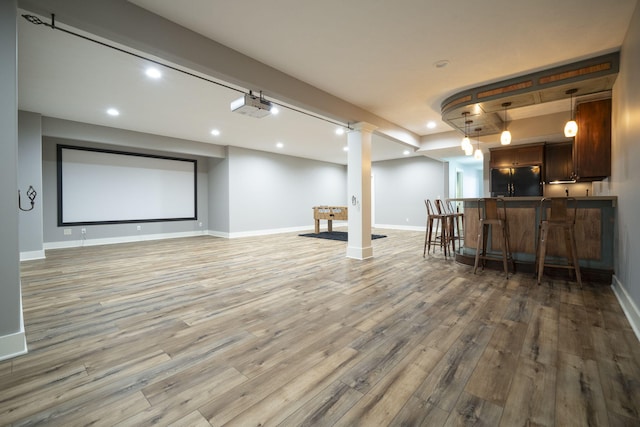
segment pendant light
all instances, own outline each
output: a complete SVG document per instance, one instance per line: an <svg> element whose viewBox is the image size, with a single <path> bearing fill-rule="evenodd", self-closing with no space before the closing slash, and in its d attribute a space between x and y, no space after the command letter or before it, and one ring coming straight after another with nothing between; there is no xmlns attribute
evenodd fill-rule
<svg viewBox="0 0 640 427"><path fill-rule="evenodd" d="M511 134L509 130L507 128L507 109L511 104L511 102L504 102L502 105L504 108L503 130L500 140L502 145L509 145L511 142Z"/></svg>
<svg viewBox="0 0 640 427"><path fill-rule="evenodd" d="M574 119L573 108L573 94L577 92L577 89L570 89L565 92L570 95L571 105L571 117L569 121L565 125L564 129L564 133L565 137L574 137L577 133L578 129L578 125Z"/></svg>
<svg viewBox="0 0 640 427"><path fill-rule="evenodd" d="M481 129L482 128L476 128L477 136L477 147L473 155L476 160L483 160L484 157L482 152L479 147L480 139L479 141L479 136Z"/></svg>
<svg viewBox="0 0 640 427"><path fill-rule="evenodd" d="M465 135L461 143L461 148L465 153L466 155L470 155L469 151L473 151L472 145L469 138L468 133L469 135L468 129L469 125L473 122L472 121L468 119L469 112L464 112L462 113L465 119L464 126L465 131Z"/></svg>

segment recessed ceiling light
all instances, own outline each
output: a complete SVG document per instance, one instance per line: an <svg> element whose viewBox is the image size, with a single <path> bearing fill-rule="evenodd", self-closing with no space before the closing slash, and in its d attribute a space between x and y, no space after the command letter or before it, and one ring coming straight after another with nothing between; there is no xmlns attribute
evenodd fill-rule
<svg viewBox="0 0 640 427"><path fill-rule="evenodd" d="M272 106L270 110L270 113L274 115L275 115L279 114L280 110L275 106Z"/></svg>
<svg viewBox="0 0 640 427"><path fill-rule="evenodd" d="M146 69L145 74L149 77L154 79L158 79L161 78L162 74L160 70L154 67L150 67Z"/></svg>
<svg viewBox="0 0 640 427"><path fill-rule="evenodd" d="M283 148L284 144L281 142L277 142L276 147L279 148Z"/></svg>
<svg viewBox="0 0 640 427"><path fill-rule="evenodd" d="M212 131L211 129L211 134L214 136L218 136L220 135L220 131L217 129L213 129Z"/></svg>
<svg viewBox="0 0 640 427"><path fill-rule="evenodd" d="M340 127L336 129L335 133L338 135L343 135L345 132L344 128Z"/></svg>
<svg viewBox="0 0 640 427"><path fill-rule="evenodd" d="M108 109L107 110L107 114L111 116L119 116L119 114L120 114L118 110L114 108L110 108Z"/></svg>
<svg viewBox="0 0 640 427"><path fill-rule="evenodd" d="M410 151L408 150L404 150L403 153L405 156L409 155L410 153Z"/></svg>
<svg viewBox="0 0 640 427"><path fill-rule="evenodd" d="M429 121L427 124L427 128L432 129L434 129L436 126L436 122L434 121Z"/></svg>
<svg viewBox="0 0 640 427"><path fill-rule="evenodd" d="M343 149L343 151L347 152L349 150L348 146L344 146Z"/></svg>

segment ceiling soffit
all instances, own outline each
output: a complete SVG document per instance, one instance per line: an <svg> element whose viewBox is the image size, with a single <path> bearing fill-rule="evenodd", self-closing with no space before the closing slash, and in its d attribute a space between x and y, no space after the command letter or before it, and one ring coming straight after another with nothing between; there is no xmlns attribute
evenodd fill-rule
<svg viewBox="0 0 640 427"><path fill-rule="evenodd" d="M463 91L453 95L443 101L441 108L442 119L454 128L464 133L466 120L472 120L470 127L472 135L476 134L475 128L482 128L478 135L488 135L500 133L503 129L504 103L511 102L509 109L522 107L569 98L567 90L577 88L576 97L609 90L613 87L619 68L619 51L609 54L498 82ZM464 113L468 113L468 119L465 119Z"/></svg>

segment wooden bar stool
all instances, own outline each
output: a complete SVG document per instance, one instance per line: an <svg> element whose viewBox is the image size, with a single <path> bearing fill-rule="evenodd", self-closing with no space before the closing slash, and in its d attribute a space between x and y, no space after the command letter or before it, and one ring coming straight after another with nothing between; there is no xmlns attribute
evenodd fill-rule
<svg viewBox="0 0 640 427"><path fill-rule="evenodd" d="M447 219L445 215L438 213L429 199L425 199L425 204L427 212L427 216L423 257L429 252L432 244L439 244L444 250L445 257L448 255L448 247L445 243L447 239L446 235L447 233ZM438 230L440 230L440 235L438 235Z"/></svg>
<svg viewBox="0 0 640 427"><path fill-rule="evenodd" d="M577 200L572 197L561 197L559 198L543 198L540 203L540 221L538 229L538 237L536 249L537 282L539 286L541 279L545 267L566 268L575 271L578 284L582 287L581 273L577 255L577 247L575 237L575 224L577 209ZM564 232L564 236L567 255L567 265L546 263L546 248L549 238L549 234L552 229L557 229Z"/></svg>
<svg viewBox="0 0 640 427"><path fill-rule="evenodd" d="M500 258L487 255L487 244L488 236L491 232L493 227L497 228L500 234L500 239L504 271L507 279L509 279L508 262L511 261L515 273L515 263L512 257L509 244L509 236L505 202L502 198L486 198L478 200L479 229L474 267L474 273L475 275L480 260L483 259L483 270L485 265L485 260L499 260ZM502 215L498 214L501 210Z"/></svg>

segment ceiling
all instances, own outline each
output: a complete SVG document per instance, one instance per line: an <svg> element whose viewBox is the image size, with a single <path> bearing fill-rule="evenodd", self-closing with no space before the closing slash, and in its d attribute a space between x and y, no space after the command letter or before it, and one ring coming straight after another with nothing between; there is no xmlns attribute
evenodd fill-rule
<svg viewBox="0 0 640 427"><path fill-rule="evenodd" d="M440 119L441 102L456 92L614 51L621 46L637 0L540 0L535 2L506 0L465 1L405 0L398 2L378 0L326 0L319 2L302 2L298 0L260 1L190 0L187 4L170 0L130 0L134 4L207 37L393 123L425 141L452 138L452 129ZM192 72L205 80L163 67L161 79L151 80L143 74L150 62L19 18L19 108L54 117L221 145L237 146L344 164L348 156L343 150L348 137L335 135L336 124L284 107L278 115L257 119L230 112L229 104L244 91L262 89L232 85L228 88L212 84L213 77ZM374 135L372 155L373 161L420 155L448 158L460 152L454 145L450 150L418 148L383 135ZM509 121L569 110L569 103L554 102L509 111ZM191 72L188 67L140 51L143 56ZM104 113L108 107L117 107L122 114L113 118ZM55 13L57 1L48 1L46 6ZM209 134L213 128L221 130L219 137ZM435 129L427 128L428 121L435 122ZM300 108L271 98L282 105ZM446 67L435 66L445 60Z"/></svg>

